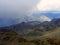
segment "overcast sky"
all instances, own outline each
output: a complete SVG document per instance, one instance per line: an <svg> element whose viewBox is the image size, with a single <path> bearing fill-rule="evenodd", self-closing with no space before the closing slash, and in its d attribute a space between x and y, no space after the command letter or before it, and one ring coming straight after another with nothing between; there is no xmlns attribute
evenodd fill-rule
<svg viewBox="0 0 60 45"><path fill-rule="evenodd" d="M0 26L4 25L2 26L13 24L13 22L17 23L18 22L24 21L28 19L31 20L38 20L38 17L42 16L40 15L48 16L50 20L50 18L60 17L60 0L0 0ZM56 12L56 13L55 14L55 12ZM40 19L40 18L39 17L39 19ZM8 24L8 22L9 22L9 23Z"/></svg>
<svg viewBox="0 0 60 45"><path fill-rule="evenodd" d="M33 7L34 8L38 2L38 0L0 0L0 15L1 13L3 14L1 15L0 16L0 17L3 16L1 17L7 17L5 16L10 17L19 17L23 15L27 15L26 14L30 9L31 11Z"/></svg>
<svg viewBox="0 0 60 45"><path fill-rule="evenodd" d="M0 0L0 26L3 26L12 24L17 23L23 21L24 21L24 17L29 14L32 13L29 11L32 11L33 7L34 9L35 7L39 1L40 0ZM30 13L29 13L29 12L30 12Z"/></svg>

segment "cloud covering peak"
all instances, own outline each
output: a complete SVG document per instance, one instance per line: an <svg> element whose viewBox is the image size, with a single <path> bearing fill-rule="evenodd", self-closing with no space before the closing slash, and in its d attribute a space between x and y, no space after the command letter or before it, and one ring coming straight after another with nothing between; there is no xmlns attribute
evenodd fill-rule
<svg viewBox="0 0 60 45"><path fill-rule="evenodd" d="M14 22L21 22L25 20L24 18L26 16L29 10L32 10L33 7L35 7L39 0L0 0L0 20L1 22L0 22L0 26L6 26L14 23ZM14 20L12 21L12 20ZM13 22L13 21L15 21ZM16 21L17 20L17 21Z"/></svg>
<svg viewBox="0 0 60 45"><path fill-rule="evenodd" d="M40 13L44 13L41 11L60 11L60 0L0 0L0 22L1 20L0 25L1 27L3 25L4 26L8 25L13 24L24 21L41 21L39 20L43 21L41 20L46 21L50 21L50 18L46 17L45 14L40 15L42 14ZM37 14L36 15L35 17L34 13L37 13L39 10L39 13ZM37 16L38 14L40 16ZM42 16L43 15L45 16Z"/></svg>
<svg viewBox="0 0 60 45"><path fill-rule="evenodd" d="M46 21L50 21L52 20L48 17L44 15L43 15L41 16L40 16L39 20L42 22Z"/></svg>

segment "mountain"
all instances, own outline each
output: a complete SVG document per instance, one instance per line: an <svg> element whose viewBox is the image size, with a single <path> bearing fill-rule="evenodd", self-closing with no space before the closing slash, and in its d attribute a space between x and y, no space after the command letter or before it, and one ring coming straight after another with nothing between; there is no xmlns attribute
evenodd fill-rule
<svg viewBox="0 0 60 45"><path fill-rule="evenodd" d="M43 21L45 22L36 21L24 22L12 25L10 26L0 28L3 29L1 28L10 29L16 32L22 36L27 35L35 36L44 34L45 32L52 31L57 27L57 23L59 26L60 20L60 19L56 18L58 19L54 19L51 21ZM42 32L42 33L41 34L41 32Z"/></svg>
<svg viewBox="0 0 60 45"><path fill-rule="evenodd" d="M42 37L47 38L59 38L60 36L60 27L57 27L55 30L49 33L49 32L41 37L42 39Z"/></svg>
<svg viewBox="0 0 60 45"><path fill-rule="evenodd" d="M49 22L50 21L45 21L41 23L42 22L37 21L23 22L18 24L10 25L12 26L2 27L0 30L0 44L3 45L1 44L5 44L7 45L9 42L10 45L15 45L17 42L17 45L30 45L28 44L33 45L60 45L60 25L59 27L60 22L60 18L55 18L57 19L53 19L53 20ZM10 40L11 37L11 42ZM9 41L6 41L7 40ZM7 42L8 43L6 43L6 42ZM11 43L12 43L13 44L11 44Z"/></svg>
<svg viewBox="0 0 60 45"><path fill-rule="evenodd" d="M50 28L52 31L53 27L51 27L48 25L42 24L39 22L34 21L32 22L27 22L29 23L23 22L19 24L13 25L12 25L8 27L3 27L6 29L10 29L14 31L20 35L21 36L40 36L44 34L48 31L50 31ZM46 24L47 24L47 23L46 22Z"/></svg>
<svg viewBox="0 0 60 45"><path fill-rule="evenodd" d="M42 25L44 26L45 25L50 25L50 22L49 21L45 21L40 24Z"/></svg>
<svg viewBox="0 0 60 45"><path fill-rule="evenodd" d="M12 25L4 27L1 27L0 29L10 29L14 31L19 33L20 35L20 32L24 32L22 31L27 30L33 28L37 25L40 25L40 22L38 21L31 21L29 22L24 22Z"/></svg>
<svg viewBox="0 0 60 45"><path fill-rule="evenodd" d="M39 16L39 17L32 15L26 15L28 16L24 16L20 18L19 17L15 18L11 18L5 17L7 18L1 17L0 18L0 27L3 27L12 25L17 24L23 22L30 22L28 23L32 22L36 22L34 24L37 22L38 22L50 21L51 20L49 17L42 15L44 16Z"/></svg>
<svg viewBox="0 0 60 45"><path fill-rule="evenodd" d="M52 19L51 24L55 26L60 26L60 18L54 18L56 19Z"/></svg>

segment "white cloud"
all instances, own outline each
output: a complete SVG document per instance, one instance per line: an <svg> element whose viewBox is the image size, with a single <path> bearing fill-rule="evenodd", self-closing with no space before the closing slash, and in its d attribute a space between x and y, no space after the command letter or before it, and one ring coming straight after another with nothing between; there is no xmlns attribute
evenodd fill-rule
<svg viewBox="0 0 60 45"><path fill-rule="evenodd" d="M37 9L41 11L60 11L60 0L41 0L37 5Z"/></svg>
<svg viewBox="0 0 60 45"><path fill-rule="evenodd" d="M47 21L51 21L52 20L48 17L44 15L41 15L39 19L41 22Z"/></svg>

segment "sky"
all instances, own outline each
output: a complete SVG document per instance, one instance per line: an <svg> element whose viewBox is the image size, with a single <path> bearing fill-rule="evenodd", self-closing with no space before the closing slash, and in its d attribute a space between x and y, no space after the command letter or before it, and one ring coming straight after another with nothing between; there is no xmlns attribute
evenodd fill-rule
<svg viewBox="0 0 60 45"><path fill-rule="evenodd" d="M2 26L6 26L14 24L19 23L23 21L31 21L29 20L33 21L37 21L35 20L42 21L39 19L43 18L42 20L44 21L47 20L49 21L54 18L60 18L60 0L0 0L0 28ZM43 17L45 17L45 20L44 19Z"/></svg>

